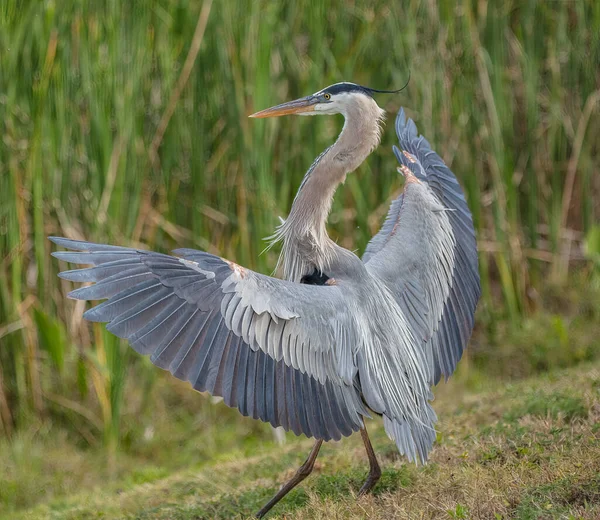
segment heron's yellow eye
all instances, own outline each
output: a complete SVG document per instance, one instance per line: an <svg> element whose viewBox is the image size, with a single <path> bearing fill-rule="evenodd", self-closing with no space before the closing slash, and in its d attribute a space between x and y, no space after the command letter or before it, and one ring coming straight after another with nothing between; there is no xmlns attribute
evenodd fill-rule
<svg viewBox="0 0 600 520"><path fill-rule="evenodd" d="M326 100L330 100L331 99L331 95L329 93L325 93L324 96L324 97Z"/></svg>

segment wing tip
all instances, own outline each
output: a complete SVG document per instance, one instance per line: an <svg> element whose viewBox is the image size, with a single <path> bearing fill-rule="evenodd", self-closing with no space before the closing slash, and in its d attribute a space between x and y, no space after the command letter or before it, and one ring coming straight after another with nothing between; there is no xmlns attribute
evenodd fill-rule
<svg viewBox="0 0 600 520"><path fill-rule="evenodd" d="M84 287L80 287L72 291L71 291L67 294L67 298L75 300L81 300L85 301L89 299L85 297L85 289L88 289L88 285ZM83 297L82 295L83 292Z"/></svg>
<svg viewBox="0 0 600 520"><path fill-rule="evenodd" d="M51 253L51 256L59 260L69 263L78 263L75 255L78 255L79 252L65 251L57 251Z"/></svg>
<svg viewBox="0 0 600 520"><path fill-rule="evenodd" d="M89 309L83 313L83 318L90 322L101 323L106 323L110 320L105 319L102 315L102 310L98 311L98 306L96 306L90 309Z"/></svg>
<svg viewBox="0 0 600 520"><path fill-rule="evenodd" d="M405 112L404 107L401 107L397 115L395 124L397 136L400 139L404 137L412 138L416 138L418 133L416 125L412 119L406 116Z"/></svg>
<svg viewBox="0 0 600 520"><path fill-rule="evenodd" d="M48 240L57 245L66 249L74 250L79 251L89 251L89 247L90 243L85 241L65 238L63 237L51 236L47 236Z"/></svg>
<svg viewBox="0 0 600 520"><path fill-rule="evenodd" d="M63 271L58 273L57 276L61 279L76 282L87 281L80 278L80 272L83 271L79 269L75 269L73 270ZM51 255L54 256L54 254Z"/></svg>

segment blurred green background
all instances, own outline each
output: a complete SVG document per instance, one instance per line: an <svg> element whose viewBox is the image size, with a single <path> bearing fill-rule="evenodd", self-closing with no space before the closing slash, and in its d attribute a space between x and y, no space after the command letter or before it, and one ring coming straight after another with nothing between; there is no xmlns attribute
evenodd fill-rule
<svg viewBox="0 0 600 520"><path fill-rule="evenodd" d="M551 1L372 2L361 0L273 2L261 1L76 1L2 0L0 7L0 503L2 513L114 477L142 478L209 459L215 452L233 447L251 450L255 443L272 438L270 427L245 419L167 377L98 326L82 321L83 305L64 298L71 285L55 277L60 267L46 236L57 235L167 251L182 246L208 250L268 274L275 266L278 250L261 253L280 216L286 216L300 180L316 155L336 138L342 118L286 118L264 121L248 120L247 114L344 80L384 89L410 82L402 94L377 98L390 115L381 146L338 191L330 218L330 234L344 246L361 251L380 226L390 201L403 189L391 148L396 138L391 123L399 106L405 106L422 132L457 175L466 193L477 228L483 291L474 338L456 377L474 388L490 378L515 378L600 357L600 3L592 1Z"/></svg>

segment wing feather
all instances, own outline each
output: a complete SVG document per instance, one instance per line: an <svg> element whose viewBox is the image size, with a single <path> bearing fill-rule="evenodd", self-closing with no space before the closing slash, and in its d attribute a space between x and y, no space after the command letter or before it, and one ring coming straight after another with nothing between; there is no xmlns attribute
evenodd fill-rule
<svg viewBox="0 0 600 520"><path fill-rule="evenodd" d="M179 249L182 258L134 249L53 238L58 245L75 251L54 253L60 260L94 266L64 272L61 277L76 282L95 282L70 293L75 299L107 299L83 315L91 321L106 322L109 330L128 341L137 352L149 356L154 364L191 383L195 389L223 396L225 403L238 408L241 413L296 432L325 439L337 439L358 430L362 423L361 416L368 414L352 381L348 385L340 373L354 373L348 362L352 353L339 353L333 326L340 305L340 293L334 289L325 297L320 293L328 288L307 287L263 276L203 252ZM348 349L350 345L345 340L340 348Z"/></svg>
<svg viewBox="0 0 600 520"><path fill-rule="evenodd" d="M403 192L391 205L386 219L380 231L370 242L363 257L368 270L386 284L395 296L417 338L421 339L430 365L430 382L435 385L442 376L449 377L460 359L473 329L475 309L480 295L480 286L475 235L472 219L462 191L454 175L434 151L426 139L418 135L416 126L412 120L407 119L402 108L396 120L396 130L399 140L399 148L394 146L394 152L408 181ZM396 432L399 440L404 437L404 429L397 427Z"/></svg>

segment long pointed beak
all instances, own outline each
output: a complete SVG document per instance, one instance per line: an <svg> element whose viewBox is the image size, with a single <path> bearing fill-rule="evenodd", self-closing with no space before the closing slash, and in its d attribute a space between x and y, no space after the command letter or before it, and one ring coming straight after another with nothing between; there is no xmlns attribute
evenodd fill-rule
<svg viewBox="0 0 600 520"><path fill-rule="evenodd" d="M274 117L292 114L297 114L314 111L315 106L318 102L318 98L314 96L309 96L307 97L288 102L260 111L249 116L252 118L263 118Z"/></svg>

